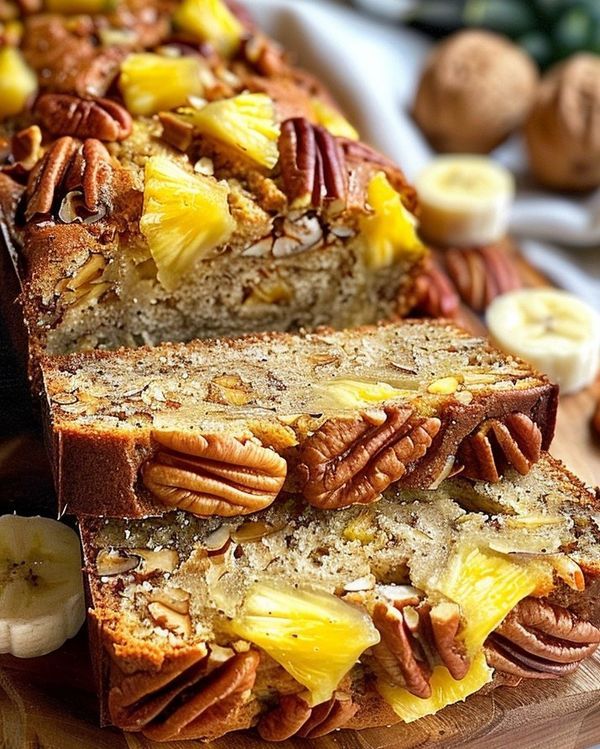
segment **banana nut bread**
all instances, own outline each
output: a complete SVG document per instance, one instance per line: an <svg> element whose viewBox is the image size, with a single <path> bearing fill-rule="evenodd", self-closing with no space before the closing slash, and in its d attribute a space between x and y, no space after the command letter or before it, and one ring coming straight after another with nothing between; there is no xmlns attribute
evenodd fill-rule
<svg viewBox="0 0 600 749"><path fill-rule="evenodd" d="M550 444L554 429L558 389L520 360L505 355L448 323L411 320L341 332L326 330L300 334L268 334L108 352L94 352L47 358L42 364L47 433L61 512L119 517L141 517L180 508L201 516L246 514L268 507L281 492L300 492L314 506L330 509L374 501L391 483L430 489L451 473L496 482L508 464L525 474Z"/></svg>
<svg viewBox="0 0 600 749"><path fill-rule="evenodd" d="M361 141L318 80L292 66L280 48L258 30L236 4L215 0L119 0L103 13L77 13L77 8L95 6L94 1L62 0L50 6L65 13L27 12L21 18L24 33L2 34L2 8L19 18L17 3L9 0L0 7L0 55L6 55L4 75L35 82L26 110L0 123L0 223L21 287L13 293L3 284L3 305L8 308L16 299L22 309L31 362L40 355L210 337L324 325L342 328L404 315L413 304L413 288L425 251L416 234L416 197L399 168ZM7 109L0 100L0 121Z"/></svg>
<svg viewBox="0 0 600 749"><path fill-rule="evenodd" d="M339 727L358 728L419 719L491 686L529 679L552 679L571 673L600 644L600 535L598 502L557 462L545 455L524 478L511 468L500 485L452 479L435 491L390 489L378 504L325 513L291 497L252 517L201 520L178 511L158 520L80 519L90 598L90 628L104 721L158 740L208 738L256 725L263 739L281 740L294 735L313 738Z"/></svg>

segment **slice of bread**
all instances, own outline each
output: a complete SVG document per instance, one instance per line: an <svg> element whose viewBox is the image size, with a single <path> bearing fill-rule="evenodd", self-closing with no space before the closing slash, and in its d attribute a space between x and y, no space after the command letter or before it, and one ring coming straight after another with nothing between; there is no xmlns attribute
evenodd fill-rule
<svg viewBox="0 0 600 749"><path fill-rule="evenodd" d="M558 389L520 360L505 355L451 325L417 320L340 332L328 330L302 335L268 334L224 340L47 358L42 367L47 419L47 441L51 450L61 512L119 517L157 515L178 507L201 516L246 514L267 507L280 493L299 492L316 507L335 509L351 504L372 502L394 481L410 487L431 488L456 471L470 478L496 481L509 464L526 474L553 437Z"/></svg>
<svg viewBox="0 0 600 749"><path fill-rule="evenodd" d="M510 469L500 485L452 479L435 491L389 490L377 504L328 512L308 507L300 498L289 498L252 517L200 520L182 512L147 520L80 520L90 597L92 650L100 683L104 721L161 740L208 738L255 725L265 740L318 735L340 727L360 728L419 718L492 684L517 682L524 678L554 678L572 672L600 643L600 535L597 500L558 463L546 455L524 478Z"/></svg>
<svg viewBox="0 0 600 749"><path fill-rule="evenodd" d="M281 48L257 29L247 18L232 21L239 34L238 45L227 53L174 25L173 16L180 3L170 0L123 0L116 9L84 17L86 22L74 26L70 15L28 12L23 17L23 54L36 76L40 94L23 113L0 123L0 233L21 288L17 292L3 284L2 306L20 305L22 319L13 326L16 335L25 328L33 374L39 355L231 335L264 330L287 330L324 325L348 327L406 315L415 300L414 284L426 251L415 235L416 194L394 163L361 142L327 91L316 79L291 65ZM177 99L177 65L196 67L194 96ZM221 0L193 13L227 15ZM174 67L173 78L160 71L165 64ZM201 117L204 127L191 123Z"/></svg>

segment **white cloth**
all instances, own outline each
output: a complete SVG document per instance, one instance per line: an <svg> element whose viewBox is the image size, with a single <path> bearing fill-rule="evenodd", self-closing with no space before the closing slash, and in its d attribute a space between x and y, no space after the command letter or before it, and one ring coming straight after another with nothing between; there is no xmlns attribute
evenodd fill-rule
<svg viewBox="0 0 600 749"><path fill-rule="evenodd" d="M401 26L383 22L345 7L322 0L245 0L260 25L292 51L300 64L319 76L332 90L364 138L395 159L412 180L434 155L408 113L423 62L431 44L423 35ZM576 197L542 191L529 180L520 138L516 135L493 154L516 173L519 187L511 222L511 231L518 236L525 255L555 282L579 295L600 310L600 189L590 196Z"/></svg>

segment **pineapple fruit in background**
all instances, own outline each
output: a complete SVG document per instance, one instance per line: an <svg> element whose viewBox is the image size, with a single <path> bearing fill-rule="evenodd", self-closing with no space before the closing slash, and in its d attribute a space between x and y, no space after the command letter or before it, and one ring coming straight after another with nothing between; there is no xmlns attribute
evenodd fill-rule
<svg viewBox="0 0 600 749"><path fill-rule="evenodd" d="M30 97L34 95L37 89L37 80L35 75L25 62L19 49L7 46L0 47L0 119L18 114L24 109Z"/></svg>
<svg viewBox="0 0 600 749"><path fill-rule="evenodd" d="M140 226L158 270L158 278L165 288L173 290L197 261L215 247L227 241L234 230L235 223L230 213L228 202L229 189L226 184L212 178L188 173L168 157L156 156L148 160L145 171L144 208Z"/></svg>
<svg viewBox="0 0 600 749"><path fill-rule="evenodd" d="M163 110L169 110L187 103L190 96L199 96L203 93L202 74L202 63L194 57L171 58L152 53L135 53L128 56L122 64L119 85L128 110L135 115L151 115Z"/></svg>

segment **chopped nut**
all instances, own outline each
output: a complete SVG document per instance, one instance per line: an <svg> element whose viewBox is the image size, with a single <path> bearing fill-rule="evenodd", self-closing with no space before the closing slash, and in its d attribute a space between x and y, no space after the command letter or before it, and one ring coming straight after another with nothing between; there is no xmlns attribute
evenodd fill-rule
<svg viewBox="0 0 600 749"><path fill-rule="evenodd" d="M432 394L447 395L455 393L458 389L460 384L457 378L451 376L449 377L441 378L431 383L428 387L428 392Z"/></svg>
<svg viewBox="0 0 600 749"><path fill-rule="evenodd" d="M130 551L142 558L143 562L142 572L146 573L161 572L173 572L177 567L179 563L179 554L173 549L153 549L155 550L137 548Z"/></svg>
<svg viewBox="0 0 600 749"><path fill-rule="evenodd" d="M185 614L189 613L190 595L188 592L180 588L167 588L163 590L159 590L154 593L151 602L156 602L161 603L170 608L174 611L180 614Z"/></svg>
<svg viewBox="0 0 600 749"><path fill-rule="evenodd" d="M161 137L170 145L183 152L187 151L190 147L192 143L194 134L194 126L171 112L163 112L159 114L159 120L163 128Z"/></svg>
<svg viewBox="0 0 600 749"><path fill-rule="evenodd" d="M249 384L244 382L237 374L229 375L225 374L214 378L210 383L206 400L210 402L235 406L243 406L253 402L253 393L252 388Z"/></svg>
<svg viewBox="0 0 600 749"><path fill-rule="evenodd" d="M96 570L98 575L102 577L116 576L136 569L141 562L141 558L128 551L111 548L100 550L96 558Z"/></svg>
<svg viewBox="0 0 600 749"><path fill-rule="evenodd" d="M262 540L264 538L280 530L282 526L277 526L262 520L253 521L249 520L244 523L231 533L231 538L237 543L249 543Z"/></svg>
<svg viewBox="0 0 600 749"><path fill-rule="evenodd" d="M202 545L208 552L215 552L223 550L230 540L230 529L225 526L221 526L211 533L203 540Z"/></svg>
<svg viewBox="0 0 600 749"><path fill-rule="evenodd" d="M83 265L76 271L72 277L60 280L55 288L55 293L63 305L73 307L81 307L90 305L98 300L112 287L112 283L104 280L104 274L106 267L106 260L102 255L94 253L90 255Z"/></svg>
<svg viewBox="0 0 600 749"><path fill-rule="evenodd" d="M160 602L156 601L148 604L148 610L155 623L161 627L167 629L175 634L184 638L188 638L191 634L191 620L188 614L183 614Z"/></svg>

